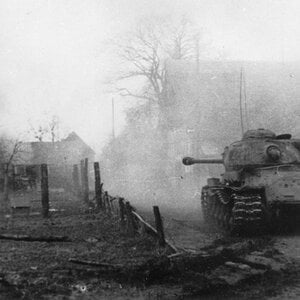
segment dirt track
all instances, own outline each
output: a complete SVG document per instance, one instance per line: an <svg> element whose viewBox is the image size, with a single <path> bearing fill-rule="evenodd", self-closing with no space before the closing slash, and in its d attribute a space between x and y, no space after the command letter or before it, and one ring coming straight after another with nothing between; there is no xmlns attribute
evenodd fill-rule
<svg viewBox="0 0 300 300"><path fill-rule="evenodd" d="M38 214L27 217L16 217L14 221L2 220L0 234L26 234L34 237L43 236L68 236L69 242L38 242L3 240L0 255L1 266L0 287L0 299L166 299L199 299L202 295L206 299L217 299L220 295L229 299L263 298L268 299L295 299L299 297L300 286L298 278L299 264L300 235L266 236L255 238L234 238L221 234L219 230L207 227L201 220L189 215L162 210L166 236L179 250L180 255L168 259L169 254L158 248L155 240L142 237L129 238L120 231L118 217L112 218L105 214L86 211L80 204L66 198L61 202L58 198L57 207L60 211L55 211L49 220L45 221ZM69 260L73 258L93 262L99 262L101 266L76 265ZM137 210L147 218L153 224L152 211ZM107 265L113 269L102 269Z"/></svg>
<svg viewBox="0 0 300 300"><path fill-rule="evenodd" d="M286 256L293 260L297 264L300 266L300 234L293 234L282 236L276 236L276 242L274 246L282 252ZM294 277L293 280L284 287L279 295L269 298L272 299L298 299L300 298L300 270L298 275L298 276Z"/></svg>
<svg viewBox="0 0 300 300"><path fill-rule="evenodd" d="M271 290L266 289L266 291L263 286L258 285L253 293L249 292L245 294L246 298L259 297L276 300L283 299L300 299L300 232L296 229L296 233L289 233L289 232L279 235L274 236L270 235L262 237L266 239L271 238L274 249L279 251L289 260L295 265L295 273L291 276L287 276L286 278L272 286L272 280L270 283ZM177 247L190 251L196 251L203 247L210 244L216 240L225 237L218 230L209 228L203 224L203 220L196 221L194 220L190 221L177 219L170 217L166 219L166 226L167 236L169 236ZM235 297L228 295L228 298Z"/></svg>
<svg viewBox="0 0 300 300"><path fill-rule="evenodd" d="M261 243L262 247L257 249L260 252L268 248L267 252L274 251L291 263L287 269L262 280L255 281L250 284L247 281L238 286L231 292L226 292L227 299L247 299L251 298L274 299L299 299L300 291L300 235L299 231L293 234L289 232L279 235L274 235L270 234L251 238L247 238L239 237L233 238L221 232L216 228L210 228L204 224L199 213L194 211L190 214L167 210L162 208L166 237L181 251L185 251L191 253L196 253L208 246L214 244L218 247L228 246L247 241L251 243ZM146 216L151 219L151 212L147 211ZM214 297L218 297L218 292ZM220 292L223 296L224 291Z"/></svg>

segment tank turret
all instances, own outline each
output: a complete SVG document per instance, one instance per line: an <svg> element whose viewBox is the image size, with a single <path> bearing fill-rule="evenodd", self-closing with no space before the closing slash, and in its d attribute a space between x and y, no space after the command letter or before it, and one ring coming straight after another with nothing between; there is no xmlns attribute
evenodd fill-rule
<svg viewBox="0 0 300 300"><path fill-rule="evenodd" d="M272 131L264 129L259 129L255 130L250 130L245 133L240 141L236 141L225 148L221 158L211 159L196 159L188 157L183 158L183 165L204 164L224 164L225 171L220 180L213 180L209 177L207 186L203 187L202 192L202 202L203 212L206 219L213 219L228 229L239 232L250 229L256 229L267 224L274 224L270 221L281 214L278 212L295 211L295 207L300 207L300 139L292 139L291 134L285 134L277 135Z"/></svg>

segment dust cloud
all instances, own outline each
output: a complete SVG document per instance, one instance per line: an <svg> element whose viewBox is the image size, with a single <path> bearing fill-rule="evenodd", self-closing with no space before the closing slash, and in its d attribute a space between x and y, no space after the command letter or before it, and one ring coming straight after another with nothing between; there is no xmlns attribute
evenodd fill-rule
<svg viewBox="0 0 300 300"><path fill-rule="evenodd" d="M184 167L181 162L184 155L199 158L220 158L225 146L241 138L242 129L269 128L278 134L288 132L295 136L300 135L300 114L298 102L300 73L299 54L299 3L295 1L267 1L263 3L244 1L151 1L86 1L31 1L24 3L17 1L1 1L0 8L0 61L2 67L0 73L1 132L14 136L22 133L22 142L39 141L40 137L31 127L38 129L51 121L53 115L59 122L60 133L55 136L57 141L65 138L73 130L97 153L105 190L134 202L136 206L158 205L168 210L192 213L199 211L201 188L209 177L219 177L224 171L223 166L199 165ZM48 130L48 137L44 136L43 141L50 142L52 138Z"/></svg>

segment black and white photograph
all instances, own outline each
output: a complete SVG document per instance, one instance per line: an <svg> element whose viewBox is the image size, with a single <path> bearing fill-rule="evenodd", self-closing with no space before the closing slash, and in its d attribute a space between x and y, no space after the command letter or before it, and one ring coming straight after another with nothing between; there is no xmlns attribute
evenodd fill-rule
<svg viewBox="0 0 300 300"><path fill-rule="evenodd" d="M300 299L300 0L0 0L0 300L176 300L219 299L240 300L256 299L275 300Z"/></svg>

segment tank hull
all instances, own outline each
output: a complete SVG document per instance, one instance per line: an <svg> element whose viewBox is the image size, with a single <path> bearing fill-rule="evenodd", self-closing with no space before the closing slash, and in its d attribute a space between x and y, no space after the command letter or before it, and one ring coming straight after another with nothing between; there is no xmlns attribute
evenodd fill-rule
<svg viewBox="0 0 300 300"><path fill-rule="evenodd" d="M221 228L233 234L237 234L254 232L266 227L267 219L265 212L265 205L261 190L257 189L237 190L229 188L225 185L221 185L217 186L210 186L208 185L202 188L201 201L204 218L206 222L216 224Z"/></svg>
<svg viewBox="0 0 300 300"><path fill-rule="evenodd" d="M268 179L261 176L261 184L245 185L241 187L232 187L222 183L214 178L209 178L207 185L202 188L201 201L204 218L208 223L213 223L233 234L256 233L261 233L281 227L288 223L296 226L296 221L300 213L300 171L295 174L281 174L279 178ZM269 184L264 183L269 179Z"/></svg>

